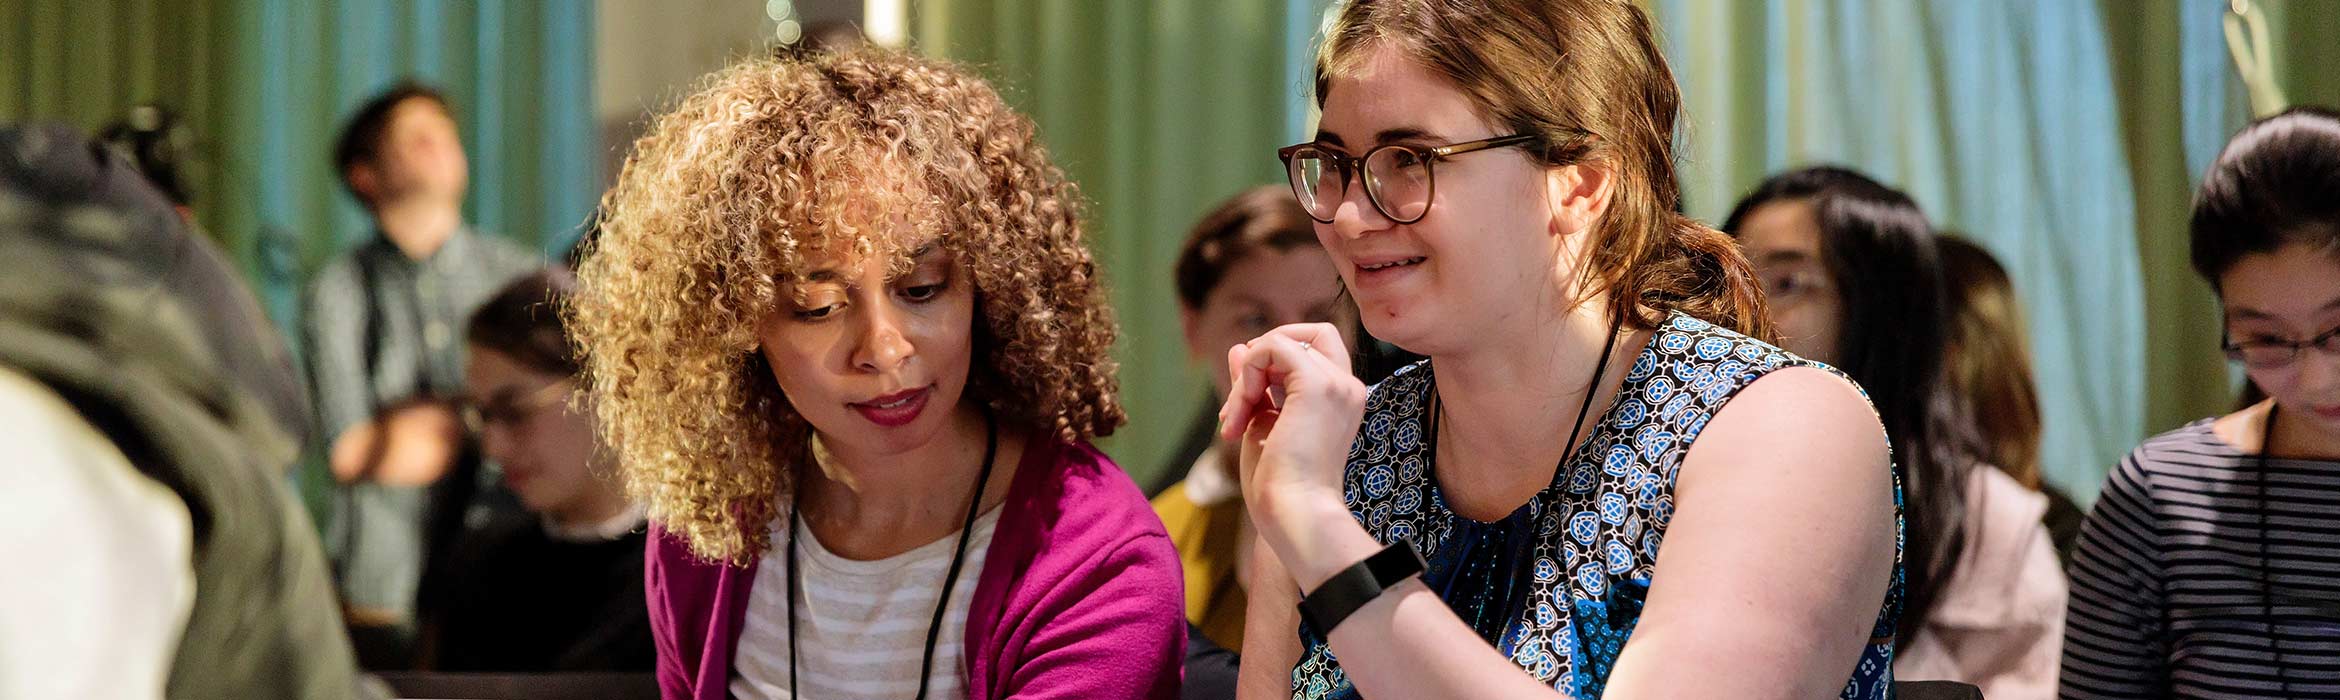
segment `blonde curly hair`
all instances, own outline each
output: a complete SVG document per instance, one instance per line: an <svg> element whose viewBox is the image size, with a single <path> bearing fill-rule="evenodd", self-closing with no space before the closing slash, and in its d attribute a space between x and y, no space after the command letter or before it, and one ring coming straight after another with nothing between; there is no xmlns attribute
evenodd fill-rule
<svg viewBox="0 0 2340 700"><path fill-rule="evenodd" d="M1032 123L1010 109L987 84L954 65L881 49L747 60L710 75L636 141L614 188L603 197L599 231L580 264L578 293L568 311L605 435L615 451L631 497L647 504L652 518L707 560L744 565L769 547L769 529L798 465L808 463L811 428L782 395L756 339L756 329L820 255L879 256L901 266L905 247L938 239L970 271L979 310L968 395L988 405L1004 429L1030 429L1069 442L1107 435L1125 420L1110 356L1116 330L1082 234L1078 193L1038 143Z"/></svg>

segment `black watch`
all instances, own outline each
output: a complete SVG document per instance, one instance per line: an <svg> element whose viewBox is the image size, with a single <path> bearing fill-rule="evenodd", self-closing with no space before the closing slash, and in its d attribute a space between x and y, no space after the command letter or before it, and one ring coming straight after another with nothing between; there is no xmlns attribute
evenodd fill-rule
<svg viewBox="0 0 2340 700"><path fill-rule="evenodd" d="M1401 539L1367 558L1336 573L1315 590L1304 595L1298 607L1303 622L1320 638L1328 638L1332 630L1357 610L1400 582L1425 572L1426 563L1408 540Z"/></svg>

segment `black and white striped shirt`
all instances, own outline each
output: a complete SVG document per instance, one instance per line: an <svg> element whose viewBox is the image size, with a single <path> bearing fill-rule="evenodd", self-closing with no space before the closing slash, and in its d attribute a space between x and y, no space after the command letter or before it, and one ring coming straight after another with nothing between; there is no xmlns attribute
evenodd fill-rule
<svg viewBox="0 0 2340 700"><path fill-rule="evenodd" d="M2208 419L2147 440L2119 464L2087 519L2071 567L2071 594L2061 678L2063 699L2197 697L2244 698L2340 697L2340 462L2272 458L2262 471L2258 456L2243 453L2214 434Z"/></svg>

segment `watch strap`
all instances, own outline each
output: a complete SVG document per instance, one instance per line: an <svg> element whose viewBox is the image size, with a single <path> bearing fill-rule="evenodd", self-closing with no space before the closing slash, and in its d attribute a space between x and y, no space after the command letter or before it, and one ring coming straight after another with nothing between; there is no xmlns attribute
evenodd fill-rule
<svg viewBox="0 0 2340 700"><path fill-rule="evenodd" d="M1336 573L1303 597L1298 607L1303 622L1321 638L1329 637L1330 632L1354 612L1404 580L1422 574L1426 569L1426 563L1408 540L1400 539L1372 555Z"/></svg>

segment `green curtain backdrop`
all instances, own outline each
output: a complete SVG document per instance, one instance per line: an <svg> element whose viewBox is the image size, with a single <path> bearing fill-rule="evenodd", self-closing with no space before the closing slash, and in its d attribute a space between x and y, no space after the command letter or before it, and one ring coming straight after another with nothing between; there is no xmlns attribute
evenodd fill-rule
<svg viewBox="0 0 2340 700"><path fill-rule="evenodd" d="M223 202L220 142L234 95L226 77L237 70L239 27L233 26L226 0L75 2L63 0L0 0L0 121L46 120L67 123L91 131L122 116L131 105L155 101L175 109L195 128L197 157L189 174L206 222L219 218L217 203ZM232 244L249 243L249 229L223 237Z"/></svg>
<svg viewBox="0 0 2340 700"><path fill-rule="evenodd" d="M438 86L454 101L472 168L468 218L484 230L553 252L564 248L597 199L598 148L592 89L592 3L586 2L423 0L0 0L0 120L54 119L93 131L138 103L158 102L178 111L195 134L196 215L250 274L276 320L288 323L299 282L325 261L371 233L328 161L340 121L362 100L407 76Z"/></svg>
<svg viewBox="0 0 2340 700"><path fill-rule="evenodd" d="M598 144L593 91L593 3L516 0L0 0L0 121L50 120L93 131L140 103L160 103L177 111L196 136L192 169L198 221L238 262L280 328L292 328L299 287L311 272L372 232L328 162L340 122L361 102L406 76L436 85L454 102L471 168L467 218L482 230L552 253L566 248L598 199ZM321 492L312 478L303 490L314 500Z"/></svg>
<svg viewBox="0 0 2340 700"><path fill-rule="evenodd" d="M1768 171L1803 162L1834 159L1866 168L1912 192L1938 220L1978 238L2005 258L2027 306L2048 431L2042 465L2051 479L2087 502L2115 460L2139 439L2226 409L2234 395L2234 376L2216 350L2219 321L2211 294L2187 263L2187 224L2192 186L2230 134L2250 117L2220 26L2227 0L1652 0L1685 90L1690 119L1684 176L1693 214L1717 218L1738 194ZM2340 104L2340 4L2323 0L2255 0L2269 22L2277 80L2294 103Z"/></svg>
<svg viewBox="0 0 2340 700"><path fill-rule="evenodd" d="M2123 139L2138 192L2137 221L2148 323L2147 431L2165 430L2229 407L2235 395L2234 376L2218 353L2219 320L2211 291L2189 266L2187 244L2190 191L2229 136L2250 118L2244 93L2226 48L2221 21L2227 2L2100 0L2123 112ZM2340 105L2340 4L2318 0L2255 0L2254 5L2267 13L2277 81L2293 104Z"/></svg>
<svg viewBox="0 0 2340 700"><path fill-rule="evenodd" d="M2226 3L2134 3L2108 0L2100 3L2123 115L2122 138L2136 189L2137 235L2148 323L2145 431L2150 433L2170 429L2219 410L2234 398L2229 373L2218 351L2219 321L2212 294L2189 266L2188 249L2189 192L2228 135L2247 119L2245 99L2224 45L2219 22Z"/></svg>
<svg viewBox="0 0 2340 700"><path fill-rule="evenodd" d="M1743 193L1768 173L1815 162L1853 165L1908 192L1945 228L1961 231L1994 250L2015 277L2027 314L2046 430L2041 469L2050 480L2088 499L2111 461L2141 438L2145 386L2145 310L2140 294L2135 200L2120 138L2118 106L2096 6L2081 1L1971 0L1920 2L1913 0L1665 0L1655 3L1688 105L1684 177L1690 211L1716 222Z"/></svg>
<svg viewBox="0 0 2340 700"><path fill-rule="evenodd" d="M1175 2L1097 2L1093 0L932 0L915 6L912 41L923 52L965 62L999 86L1010 103L1034 119L1044 142L1090 201L1089 228L1121 326L1121 384L1132 423L1101 445L1142 483L1156 476L1201 409L1209 383L1184 350L1170 270L1189 227L1215 202L1249 186L1284 181L1273 149L1297 141L1306 120L1307 41L1319 20L1316 3L1255 0L1182 0Z"/></svg>
<svg viewBox="0 0 2340 700"><path fill-rule="evenodd" d="M1868 168L1914 192L1934 214L2008 257L2028 303L2049 416L2048 468L2054 480L2087 499L2115 458L2143 436L2215 412L2232 399L2231 373L2216 352L2216 309L2185 261L2185 220L2191 184L2225 138L2248 117L2218 24L2226 0L1640 0L1657 15L1686 94L1685 182L1691 213L1713 219L1763 174L1797 163L1830 159ZM1093 201L1095 235L1125 327L1124 382L1134 424L1107 446L1132 471L1149 477L1189 420L1202 385L1180 350L1167 271L1184 228L1212 199L1277 175L1264 150L1302 137L1312 118L1304 99L1308 49L1328 3L1292 0L1108 3L1035 0L928 0L915 7L914 36L923 51L974 63L1039 123L1043 137ZM2340 104L2340 3L2317 0L2257 0L2269 18L2278 78L2294 103Z"/></svg>

